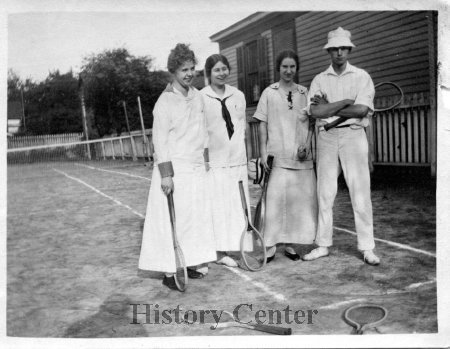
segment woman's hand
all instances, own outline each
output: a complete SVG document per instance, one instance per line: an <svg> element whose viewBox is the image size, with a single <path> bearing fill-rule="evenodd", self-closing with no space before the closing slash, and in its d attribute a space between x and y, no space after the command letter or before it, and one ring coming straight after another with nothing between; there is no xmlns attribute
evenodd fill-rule
<svg viewBox="0 0 450 349"><path fill-rule="evenodd" d="M299 146L297 153L297 155L300 161L303 161L307 159L310 153L311 149L310 145L304 144L303 144Z"/></svg>
<svg viewBox="0 0 450 349"><path fill-rule="evenodd" d="M166 196L174 191L174 185L173 180L171 176L167 176L169 177L163 177L161 180L161 187L163 191Z"/></svg>

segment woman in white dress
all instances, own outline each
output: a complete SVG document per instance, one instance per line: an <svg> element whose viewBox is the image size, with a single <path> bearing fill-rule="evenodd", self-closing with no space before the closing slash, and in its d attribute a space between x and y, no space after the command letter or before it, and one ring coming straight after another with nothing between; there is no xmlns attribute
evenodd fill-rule
<svg viewBox="0 0 450 349"><path fill-rule="evenodd" d="M220 54L214 54L207 58L205 65L205 74L210 84L201 90L203 97L209 138L210 182L209 189L212 207L213 229L215 237L217 254L217 263L233 267L238 265L235 260L226 252L239 251L240 247L240 237L245 227L245 220L242 208L238 183L241 180L249 203L247 161L245 142L246 114L245 116L246 102L242 92L226 83L230 72L230 66L226 57Z"/></svg>
<svg viewBox="0 0 450 349"><path fill-rule="evenodd" d="M154 158L155 162L149 194L139 264L140 269L164 272L163 284L172 289L176 289L173 275L176 270L169 214L166 196L173 191L174 204L176 215L176 229L180 245L184 255L189 278L202 278L208 271L207 263L216 259L210 204L206 186L208 165L206 159L208 138L203 110L203 101L200 92L191 86L195 71L196 57L186 44L177 44L170 54L168 60L168 69L173 77L173 81L160 96L153 110L154 119L153 130Z"/></svg>
<svg viewBox="0 0 450 349"><path fill-rule="evenodd" d="M301 258L294 249L293 244L312 244L316 233L318 208L317 207L316 180L314 171L311 150L311 138L314 125L310 121L308 116L304 110L307 104L307 89L293 81L299 68L299 60L297 54L289 49L279 54L276 61L276 67L280 74L280 80L266 88L261 95L254 117L260 120L259 129L261 163L267 169L267 155L274 155L273 168L271 172L267 190L264 235L267 248L267 262L274 260L277 243L286 243L285 256L295 261Z"/></svg>

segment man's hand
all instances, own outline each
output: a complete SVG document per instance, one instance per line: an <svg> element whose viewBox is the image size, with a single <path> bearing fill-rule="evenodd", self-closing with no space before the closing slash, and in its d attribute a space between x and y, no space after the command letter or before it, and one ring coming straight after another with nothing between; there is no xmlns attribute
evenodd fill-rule
<svg viewBox="0 0 450 349"><path fill-rule="evenodd" d="M161 187L163 191L166 196L174 191L174 185L173 180L171 176L167 176L169 177L163 177L161 180Z"/></svg>

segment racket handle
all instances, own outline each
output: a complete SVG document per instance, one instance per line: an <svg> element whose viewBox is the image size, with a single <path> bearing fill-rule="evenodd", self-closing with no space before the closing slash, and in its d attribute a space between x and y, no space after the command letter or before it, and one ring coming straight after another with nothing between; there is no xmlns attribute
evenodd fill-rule
<svg viewBox="0 0 450 349"><path fill-rule="evenodd" d="M332 122L325 125L324 126L324 130L327 131L330 129L335 127L347 120L347 119L343 117L339 117L339 118Z"/></svg>
<svg viewBox="0 0 450 349"><path fill-rule="evenodd" d="M292 333L292 329L290 328L281 327L269 325L260 324L256 324L252 326L255 330L259 330L260 331L274 334L279 335L291 335Z"/></svg>
<svg viewBox="0 0 450 349"><path fill-rule="evenodd" d="M274 157L273 155L268 155L267 160L267 164L270 170L271 169L272 169Z"/></svg>
<svg viewBox="0 0 450 349"><path fill-rule="evenodd" d="M239 187L241 199L242 206L246 216L248 219L248 210L246 201L245 194L243 186L243 181L239 181Z"/></svg>

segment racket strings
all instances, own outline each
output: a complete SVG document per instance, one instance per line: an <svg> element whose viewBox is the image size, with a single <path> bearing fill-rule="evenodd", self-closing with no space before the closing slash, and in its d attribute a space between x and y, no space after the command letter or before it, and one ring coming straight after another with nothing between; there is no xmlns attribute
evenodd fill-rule
<svg viewBox="0 0 450 349"><path fill-rule="evenodd" d="M265 251L265 245L262 236L256 232L252 230L248 230L242 237L243 248L241 252L244 264L251 270L255 269L259 269L263 266L264 262Z"/></svg>
<svg viewBox="0 0 450 349"><path fill-rule="evenodd" d="M362 325L376 322L384 318L385 314L384 310L380 308L374 307L362 307L354 309L348 313L348 318L353 321L357 323Z"/></svg>

